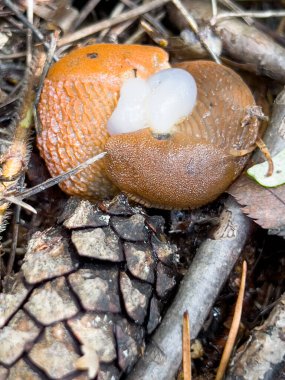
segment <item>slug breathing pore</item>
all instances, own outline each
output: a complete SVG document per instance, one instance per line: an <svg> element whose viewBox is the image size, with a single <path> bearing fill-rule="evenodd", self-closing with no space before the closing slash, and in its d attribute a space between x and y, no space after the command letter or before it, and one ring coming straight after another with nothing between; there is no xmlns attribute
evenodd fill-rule
<svg viewBox="0 0 285 380"><path fill-rule="evenodd" d="M53 65L45 82L39 106L39 113L43 129L38 138L38 146L50 172L54 176L73 167L106 149L107 153L104 159L92 165L61 184L62 189L68 193L92 199L96 199L114 195L119 190L124 191L131 198L147 206L171 209L195 208L214 200L229 186L242 170L249 156L236 157L230 154L232 150L249 150L255 143L258 132L258 123L241 123L255 102L250 90L239 76L229 68L209 61L183 62L170 69L167 55L161 48L133 45L100 44L75 50Z"/></svg>

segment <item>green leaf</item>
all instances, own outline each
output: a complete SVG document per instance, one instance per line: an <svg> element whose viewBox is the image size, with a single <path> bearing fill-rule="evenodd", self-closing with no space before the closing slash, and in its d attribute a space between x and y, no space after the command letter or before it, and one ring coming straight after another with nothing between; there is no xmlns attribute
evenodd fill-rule
<svg viewBox="0 0 285 380"><path fill-rule="evenodd" d="M251 177L257 182L261 185L265 187L276 187L285 184L285 149L280 151L277 155L273 157L274 170L272 176L267 176L268 167L268 163L264 162L260 164L255 165L247 170L247 174Z"/></svg>

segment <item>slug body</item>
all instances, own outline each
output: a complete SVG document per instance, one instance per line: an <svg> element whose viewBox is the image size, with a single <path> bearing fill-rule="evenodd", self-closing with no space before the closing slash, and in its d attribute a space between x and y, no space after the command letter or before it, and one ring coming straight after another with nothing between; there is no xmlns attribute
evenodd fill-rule
<svg viewBox="0 0 285 380"><path fill-rule="evenodd" d="M43 128L42 132L38 139L38 145L50 171L53 176L73 167L105 149L108 153L103 161L98 162L61 184L62 189L68 193L95 199L113 195L117 188L125 192L133 199L147 206L171 209L195 208L210 202L216 198L229 186L242 170L249 156L236 157L231 154L231 150L243 150L252 147L255 143L258 131L258 123L242 123L247 114L249 108L256 104L249 89L238 75L226 67L207 61L184 62L175 66L190 73L195 80L197 91L197 99L191 114L175 125L172 132L165 138L160 138L142 124L142 129L134 132L120 133L109 136L106 126L117 105L122 84L129 78L140 78L145 80L155 73L169 67L166 54L161 49L142 46L110 45L96 45L76 50L55 64L51 70L45 83L39 107L39 112Z"/></svg>

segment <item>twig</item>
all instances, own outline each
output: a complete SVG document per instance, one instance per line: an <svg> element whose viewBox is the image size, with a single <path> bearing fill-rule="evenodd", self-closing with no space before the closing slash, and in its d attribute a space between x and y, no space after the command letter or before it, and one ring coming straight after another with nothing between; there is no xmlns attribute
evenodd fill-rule
<svg viewBox="0 0 285 380"><path fill-rule="evenodd" d="M83 28L72 34L69 34L61 39L58 44L59 47L76 41L98 32L104 29L109 28L122 22L124 22L137 17L152 10L162 6L171 0L154 0L129 11L125 12L113 19L107 19L90 26Z"/></svg>
<svg viewBox="0 0 285 380"><path fill-rule="evenodd" d="M15 205L15 210L13 214L13 222L12 237L12 241L7 268L7 275L10 275L13 269L14 262L15 260L17 247L18 241L19 226L20 216L21 207L19 205ZM20 182L20 186L22 187L24 182L24 175L22 175L22 177L19 182Z"/></svg>
<svg viewBox="0 0 285 380"><path fill-rule="evenodd" d="M212 8L212 13L213 17L216 17L218 13L217 2L217 0L211 0Z"/></svg>
<svg viewBox="0 0 285 380"><path fill-rule="evenodd" d="M67 179L71 176L84 169L88 166L101 159L105 156L107 152L103 152L89 159L72 169L53 178L51 178L42 183L24 191L17 195L17 198L21 200L22 199L30 197L55 185Z"/></svg>
<svg viewBox="0 0 285 380"><path fill-rule="evenodd" d="M27 54L27 52L25 51L21 52L18 52L5 55L7 54L1 54L0 56L0 60L4 60L6 59L8 60L18 58L25 57Z"/></svg>
<svg viewBox="0 0 285 380"><path fill-rule="evenodd" d="M33 212L31 213L37 214L37 211L30 205L24 202L20 199L15 196L11 195L8 195L3 197L4 200L14 204L27 210L28 211Z"/></svg>
<svg viewBox="0 0 285 380"><path fill-rule="evenodd" d="M218 0L219 4L220 3L229 9L230 9L235 12L239 12L244 10L241 7L231 0ZM254 20L252 18L248 17L243 17L244 21L249 25L253 25L254 24Z"/></svg>
<svg viewBox="0 0 285 380"><path fill-rule="evenodd" d="M110 19L118 17L121 13L122 14L125 7L123 3L119 2L117 4L111 12L109 18L110 16ZM100 32L99 39L101 40L108 34L111 29L112 28L106 28ZM121 26L130 25L130 22L133 22L133 20L129 20L121 24Z"/></svg>
<svg viewBox="0 0 285 380"><path fill-rule="evenodd" d="M263 33L254 26L246 25L241 19L235 18L236 19L220 20L216 24L214 29L215 33L220 39L223 45L223 49L229 57L238 62L244 64L245 69L256 72L259 75L266 75L285 84L285 50L281 45L276 43L273 39L269 37L268 33ZM184 6L195 15L195 19L204 23L210 22L212 15L211 3L207 0L184 0ZM183 29L188 26L184 18L173 6L173 12L169 15L174 24ZM223 0L223 4L225 1L229 2L229 0Z"/></svg>
<svg viewBox="0 0 285 380"><path fill-rule="evenodd" d="M183 315L183 379L186 380L191 380L192 376L191 375L191 360L190 333L190 329L189 314L186 310Z"/></svg>
<svg viewBox="0 0 285 380"><path fill-rule="evenodd" d="M165 14L165 11L162 11L162 12L155 17L155 18L148 14L143 15L143 19L150 23L153 26L162 34L164 35L168 35L168 33L164 27L163 27L159 21ZM130 8L133 9L137 6L136 5L133 1L129 0L121 0L122 4L123 3Z"/></svg>
<svg viewBox="0 0 285 380"><path fill-rule="evenodd" d="M77 19L74 25L73 30L77 29L77 28L86 18L97 5L100 1L101 0L89 0L84 6L81 10Z"/></svg>
<svg viewBox="0 0 285 380"><path fill-rule="evenodd" d="M30 67L32 60L32 53L33 35L31 30L30 27L27 31L27 55L26 57L27 67ZM28 20L32 26L33 24L33 0L27 0L27 12Z"/></svg>
<svg viewBox="0 0 285 380"><path fill-rule="evenodd" d="M235 308L233 319L229 333L228 337L222 356L218 370L216 375L215 380L222 380L228 365L229 361L234 345L238 331L240 323L242 311L243 302L245 289L246 277L247 266L246 261L243 261L242 274L239 292Z"/></svg>
<svg viewBox="0 0 285 380"><path fill-rule="evenodd" d="M224 19L234 18L241 17L263 18L276 17L284 17L285 15L285 10L278 10L272 11L274 10L269 10L267 11L250 11L230 12L224 12L220 13L212 18L211 21L211 25L215 25L217 21Z"/></svg>
<svg viewBox="0 0 285 380"><path fill-rule="evenodd" d="M221 62L219 58L213 51L201 34L199 32L198 26L195 20L187 9L184 5L180 0L172 0L172 2L186 19L189 25L193 31L196 35L202 45L208 52L215 61L216 63L221 64Z"/></svg>
<svg viewBox="0 0 285 380"><path fill-rule="evenodd" d="M39 82L39 83L36 94L34 103L33 112L36 132L39 133L41 132L41 125L38 116L37 112L37 108L44 83L44 80L50 67L53 60L53 59L57 45L57 33L51 35L51 41L48 53Z"/></svg>

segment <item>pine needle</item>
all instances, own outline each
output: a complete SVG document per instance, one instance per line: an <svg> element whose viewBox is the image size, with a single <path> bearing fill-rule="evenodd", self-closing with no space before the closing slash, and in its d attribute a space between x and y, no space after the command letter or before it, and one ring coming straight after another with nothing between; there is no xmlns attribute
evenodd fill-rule
<svg viewBox="0 0 285 380"><path fill-rule="evenodd" d="M224 348L224 349L218 370L216 375L215 380L222 380L226 371L235 342L239 327L241 318L243 302L245 289L246 277L247 265L246 261L243 261L241 281L239 292L234 312L233 320L231 326L229 333L228 339Z"/></svg>
<svg viewBox="0 0 285 380"><path fill-rule="evenodd" d="M190 337L190 331L189 314L186 310L183 315L183 367L183 376L184 380L191 380L191 358Z"/></svg>

